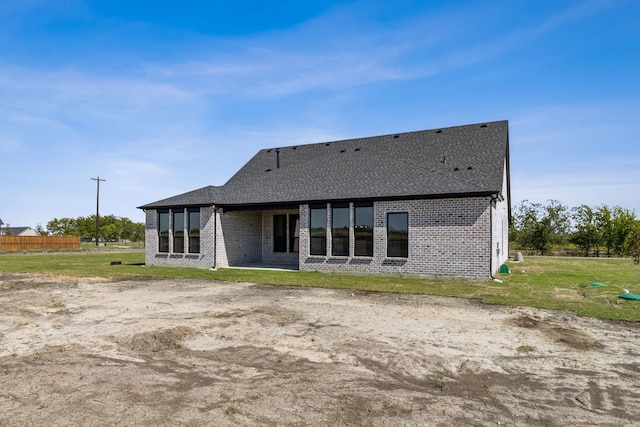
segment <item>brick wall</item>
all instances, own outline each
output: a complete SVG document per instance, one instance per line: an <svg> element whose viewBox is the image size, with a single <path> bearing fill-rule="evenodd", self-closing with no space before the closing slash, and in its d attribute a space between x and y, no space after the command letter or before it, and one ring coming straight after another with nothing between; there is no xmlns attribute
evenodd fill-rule
<svg viewBox="0 0 640 427"><path fill-rule="evenodd" d="M222 212L218 209L217 213L216 230L215 234L216 238L216 267L225 267L243 265L262 262L262 213L251 211Z"/></svg>
<svg viewBox="0 0 640 427"><path fill-rule="evenodd" d="M257 263L278 264L298 264L298 252L289 252L277 253L273 251L273 215L280 214L297 214L298 210L225 212L210 207L201 209L201 231L200 242L201 246L199 254L179 253L173 253L173 240L169 241L169 253L158 253L158 210L147 210L146 215L146 264L152 266L191 267L199 268L224 267L244 265ZM173 215L169 215L170 229L174 229Z"/></svg>
<svg viewBox="0 0 640 427"><path fill-rule="evenodd" d="M508 200L504 199L491 202L490 197L438 199L374 202L374 253L372 257L354 257L353 204L350 204L350 257L309 256L309 205L300 205L300 210L224 212L210 208L201 208L201 252L197 254L173 254L170 241L170 253L158 253L157 210L148 210L146 214L146 265L179 266L205 268L263 263L270 264L299 264L301 270L369 274L446 277L488 278L506 260L508 253ZM291 252L273 253L273 215L290 214L300 213L300 253ZM387 212L407 212L409 220L409 256L405 258L387 258ZM327 254L331 254L331 208L327 204Z"/></svg>
<svg viewBox="0 0 640 427"><path fill-rule="evenodd" d="M195 254L186 252L188 245L188 239L185 235L185 253L173 253L173 240L169 238L169 253L162 253L158 252L158 233L157 229L158 221L158 210L147 210L145 215L146 219L145 224L145 265L156 266L185 267L202 268L210 268L214 266L214 244L213 240L214 236L214 209L209 207L200 208L200 253ZM173 215L169 215L169 226L172 231L174 227L173 220Z"/></svg>
<svg viewBox="0 0 640 427"><path fill-rule="evenodd" d="M505 169L502 193L503 197L495 200L492 216L493 226L492 239L493 237L492 246L493 256L492 260L491 271L496 272L503 263L508 259L509 247L508 237L509 227L509 204L506 177L507 175Z"/></svg>
<svg viewBox="0 0 640 427"><path fill-rule="evenodd" d="M289 227L290 215L294 214L298 214L298 210L278 210L274 211L265 211L262 215L262 237L262 262L266 264L291 265L298 265L299 256L298 252L291 252L289 246L289 235L290 229ZM273 232L273 219L274 215L281 215L283 214L287 216L287 252L274 252L273 249L274 245Z"/></svg>
<svg viewBox="0 0 640 427"><path fill-rule="evenodd" d="M355 273L449 277L488 278L491 270L490 198L458 198L398 201L383 201L374 203L374 257L353 257L309 256L309 205L301 205L300 213L301 225L301 236L300 269L333 272L351 272ZM386 256L387 240L386 215L391 212L408 212L409 222L409 256L405 258L390 258ZM331 254L331 209L328 209L327 240L327 254ZM353 254L353 224L351 224L350 253Z"/></svg>

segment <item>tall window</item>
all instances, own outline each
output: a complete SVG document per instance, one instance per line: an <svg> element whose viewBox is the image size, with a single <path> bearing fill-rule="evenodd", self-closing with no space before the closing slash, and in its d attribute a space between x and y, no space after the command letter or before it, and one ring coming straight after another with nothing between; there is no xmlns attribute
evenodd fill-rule
<svg viewBox="0 0 640 427"><path fill-rule="evenodd" d="M192 208L188 210L188 221L189 245L189 253L200 253L200 208Z"/></svg>
<svg viewBox="0 0 640 427"><path fill-rule="evenodd" d="M349 256L349 209L348 205L339 205L337 204L332 206L332 256Z"/></svg>
<svg viewBox="0 0 640 427"><path fill-rule="evenodd" d="M184 220L185 216L183 210L176 210L172 212L173 214L173 253L184 253Z"/></svg>
<svg viewBox="0 0 640 427"><path fill-rule="evenodd" d="M327 211L326 206L320 207L321 206L311 207L310 212L310 255L326 255L326 243Z"/></svg>
<svg viewBox="0 0 640 427"><path fill-rule="evenodd" d="M408 257L408 213L405 212L401 213L387 213L387 257Z"/></svg>
<svg viewBox="0 0 640 427"><path fill-rule="evenodd" d="M299 214L293 214L289 216L289 252L299 252Z"/></svg>
<svg viewBox="0 0 640 427"><path fill-rule="evenodd" d="M158 231L159 243L158 252L169 252L169 210L162 210L158 212Z"/></svg>
<svg viewBox="0 0 640 427"><path fill-rule="evenodd" d="M286 215L282 214L273 216L273 252L286 252L287 248L287 226Z"/></svg>
<svg viewBox="0 0 640 427"><path fill-rule="evenodd" d="M354 235L355 239L354 256L360 256L373 257L373 205L369 204L365 205L355 204L354 209Z"/></svg>

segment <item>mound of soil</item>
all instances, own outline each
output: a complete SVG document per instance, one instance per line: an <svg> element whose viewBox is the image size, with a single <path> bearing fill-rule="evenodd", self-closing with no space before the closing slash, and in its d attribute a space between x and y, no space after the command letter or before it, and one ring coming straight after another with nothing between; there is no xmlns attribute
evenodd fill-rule
<svg viewBox="0 0 640 427"><path fill-rule="evenodd" d="M84 279L18 274L0 274L0 418L5 425L180 425L199 426L276 425L281 426L326 425L396 426L401 425L631 426L640 418L639 330L636 325L581 318L568 313L518 307L488 306L462 299L412 295L373 293L194 280L163 280L147 278L131 280Z"/></svg>

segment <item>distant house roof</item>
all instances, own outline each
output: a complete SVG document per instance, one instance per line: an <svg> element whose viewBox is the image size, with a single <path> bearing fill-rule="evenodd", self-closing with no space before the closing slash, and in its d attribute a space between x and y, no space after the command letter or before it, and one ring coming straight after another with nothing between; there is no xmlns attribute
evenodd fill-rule
<svg viewBox="0 0 640 427"><path fill-rule="evenodd" d="M38 235L37 231L30 227L6 227L2 228L2 234L11 236L30 235Z"/></svg>
<svg viewBox="0 0 640 427"><path fill-rule="evenodd" d="M266 149L261 150L248 162L223 186L209 186L142 206L141 209L181 206L242 206L295 203L334 200L391 199L426 197L450 197L499 194L502 190L504 172L508 172L508 121L493 122L330 142Z"/></svg>

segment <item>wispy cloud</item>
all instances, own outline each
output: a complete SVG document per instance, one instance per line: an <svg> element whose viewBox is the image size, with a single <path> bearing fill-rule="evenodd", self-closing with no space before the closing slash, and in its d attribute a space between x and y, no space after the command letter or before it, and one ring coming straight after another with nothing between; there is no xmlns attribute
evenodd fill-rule
<svg viewBox="0 0 640 427"><path fill-rule="evenodd" d="M584 204L591 206L605 205L615 205L632 210L640 204L640 194L638 190L637 163L633 169L629 168L625 170L593 167L580 170L570 174L561 173L536 176L529 173L514 173L512 177L512 192L514 196L513 204L517 204L524 200L542 203L548 200L557 200L570 207L575 207ZM616 179L611 179L614 174Z"/></svg>
<svg viewBox="0 0 640 427"><path fill-rule="evenodd" d="M57 70L33 70L16 67L2 67L0 71L0 122L12 132L16 143L33 143L32 132L37 129L41 134L46 128L50 144L78 142L104 141L126 132L128 138L149 132L149 124L170 123L169 119L177 109L183 108L187 112L194 108L193 95L169 84L119 76L102 76L79 71ZM117 145L120 139L110 143Z"/></svg>
<svg viewBox="0 0 640 427"><path fill-rule="evenodd" d="M55 22L58 16L77 18L88 41L82 42L66 33L50 43L63 53L35 56L23 62L5 54L0 62L0 157L16 160L2 167L7 177L21 172L18 160L45 159L39 166L48 187L47 194L58 192L61 202L52 197L46 201L61 211L80 197L91 199L90 176L105 175L105 206L120 206L127 213L135 206L208 184L223 184L258 148L332 140L372 133L392 125L394 129L463 124L470 116L482 121L494 115L511 119L511 141L515 197L542 198L547 188L557 192L558 198L589 194L589 187L605 194L618 194L616 187L632 192L635 165L622 162L640 154L621 149L629 146L629 135L638 134L635 113L640 106L636 101L568 99L564 104L519 99L520 93L502 94L502 105L486 95L504 90L495 75L514 81L523 70L511 63L513 55L621 4L603 0L574 1L545 6L546 10L516 2L468 2L416 8L413 14L401 13L401 6L385 2L339 2L322 14L287 28L262 32L214 36L168 27L178 37L156 36L162 31L152 23L134 23L95 16L82 0L66 0L60 8L42 0L1 2L0 11L6 16L25 17L41 33L25 46L39 52L41 42L49 43L48 33L33 22ZM493 87L473 93L458 86L478 79L480 73L491 74ZM25 176L25 193L40 191L42 183ZM3 27L0 34L21 38L26 34ZM78 52L69 52L67 44L71 39ZM428 96L446 86L437 99ZM86 188L89 194L76 195L77 188ZM549 51L533 49L533 54L548 55ZM596 168L588 163L595 157L599 163ZM28 206L28 197L20 201Z"/></svg>
<svg viewBox="0 0 640 427"><path fill-rule="evenodd" d="M294 27L275 32L234 39L197 38L191 60L178 63L157 62L146 67L147 76L201 94L223 94L234 97L278 98L299 94L312 90L332 90L388 81L418 79L439 75L455 70L493 61L497 58L521 48L533 39L594 15L610 6L608 2L594 0L570 6L551 15L515 28L507 23L516 12L517 5L472 6L464 9L453 8L424 12L417 16L405 17L392 23L380 21L349 6L335 8L331 12Z"/></svg>
<svg viewBox="0 0 640 427"><path fill-rule="evenodd" d="M573 5L550 16L540 24L525 32L533 35L555 30L558 28L579 20L595 15L607 9L619 6L608 0L589 0L585 1L581 1Z"/></svg>
<svg viewBox="0 0 640 427"><path fill-rule="evenodd" d="M636 112L640 107L635 101L619 102L614 103L550 105L532 106L515 114L511 123L512 193L516 202L526 199L542 202L548 199L556 199L573 206L584 204L594 205L605 204L616 204L626 207L640 206L640 179L637 174L640 169L640 147L629 139L637 132Z"/></svg>
<svg viewBox="0 0 640 427"><path fill-rule="evenodd" d="M356 11L346 8L285 30L222 42L217 38L209 41L205 38L198 42L200 58L181 63L156 63L146 68L149 75L187 86L194 90L206 93L229 93L246 97L281 97L316 89L334 89L391 80L403 79L415 77L416 72L400 62L407 57L435 45L441 36L437 31L423 31L429 25L423 21L415 20L394 24L392 28L386 28L381 24L362 22ZM221 55L218 49L221 43L225 46ZM206 52L216 51L212 56Z"/></svg>

